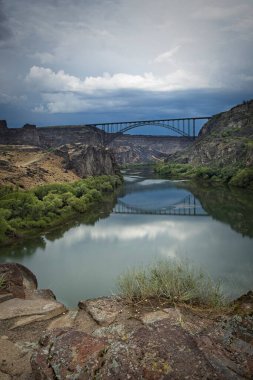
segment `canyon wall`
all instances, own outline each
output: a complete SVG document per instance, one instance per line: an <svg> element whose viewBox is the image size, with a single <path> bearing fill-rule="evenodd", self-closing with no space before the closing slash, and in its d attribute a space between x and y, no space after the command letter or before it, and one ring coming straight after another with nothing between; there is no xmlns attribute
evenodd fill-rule
<svg viewBox="0 0 253 380"><path fill-rule="evenodd" d="M7 145L31 145L43 148L58 147L67 144L74 144L78 143L86 145L98 146L103 144L103 142L107 140L108 134L95 127L82 125L76 126L63 126L37 127L34 125L27 124L20 128L8 128L5 119L0 122L0 144ZM124 135L122 134L110 143L109 146L115 154L116 161L121 164L147 162L165 158L169 155L184 150L192 144L193 138L169 136L133 135Z"/></svg>
<svg viewBox="0 0 253 380"><path fill-rule="evenodd" d="M81 143L87 145L100 145L103 140L104 132L94 127L82 125L78 126L63 126L41 127L37 127L34 125L26 124L21 128L8 128L5 119L0 122L0 144L25 145L30 145L39 146L44 148L55 147L66 144Z"/></svg>
<svg viewBox="0 0 253 380"><path fill-rule="evenodd" d="M182 163L189 163L195 165L215 165L221 167L231 165L238 166L253 167L253 100L250 100L234 107L228 111L213 116L203 127L200 132L198 139L188 148L183 152L178 152L167 160L171 162L176 161Z"/></svg>
<svg viewBox="0 0 253 380"><path fill-rule="evenodd" d="M193 138L170 136L162 136L140 135L122 135L113 140L110 146L112 148L117 162L121 164L135 163L148 162L159 160L166 158L168 155L183 151L193 143Z"/></svg>

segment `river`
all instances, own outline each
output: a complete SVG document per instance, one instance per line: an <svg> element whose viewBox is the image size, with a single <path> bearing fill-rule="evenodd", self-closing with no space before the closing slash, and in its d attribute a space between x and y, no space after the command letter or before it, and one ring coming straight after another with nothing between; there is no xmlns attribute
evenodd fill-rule
<svg viewBox="0 0 253 380"><path fill-rule="evenodd" d="M124 172L125 184L119 193L108 201L106 205L97 207L91 215L81 217L49 233L10 247L1 248L0 262L17 262L26 266L34 272L38 279L39 287L52 289L58 299L70 307L75 307L79 300L109 295L117 293L117 279L120 274L130 268L149 264L158 259L173 258L187 261L191 265L201 268L216 280L220 280L225 293L232 299L253 288L253 193L245 190L231 189L224 186L212 186L205 184L191 184L187 181L170 181L158 178L148 170L131 170Z"/></svg>

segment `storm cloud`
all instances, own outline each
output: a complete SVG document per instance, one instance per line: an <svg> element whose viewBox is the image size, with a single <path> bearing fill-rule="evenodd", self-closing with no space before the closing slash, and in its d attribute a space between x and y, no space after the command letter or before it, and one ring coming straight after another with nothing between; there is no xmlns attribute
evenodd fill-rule
<svg viewBox="0 0 253 380"><path fill-rule="evenodd" d="M1 118L6 118L12 126L19 126L26 122L33 122L40 125L122 120L184 116L209 115L223 111L239 102L253 97L253 5L252 0L243 0L239 3L234 0L156 0L63 0L0 0L0 106Z"/></svg>

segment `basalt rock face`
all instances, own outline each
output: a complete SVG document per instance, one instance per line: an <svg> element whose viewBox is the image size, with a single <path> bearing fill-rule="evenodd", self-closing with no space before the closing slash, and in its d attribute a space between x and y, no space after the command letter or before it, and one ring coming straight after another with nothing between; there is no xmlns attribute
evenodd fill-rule
<svg viewBox="0 0 253 380"><path fill-rule="evenodd" d="M20 128L8 128L5 119L0 122L0 144L9 145L30 145L43 148L55 148L67 144L80 144L96 146L103 146L105 142L110 141L110 135L95 127L82 125L78 126L63 126L37 127L34 125L27 124ZM116 160L120 164L147 162L164 159L170 154L183 150L191 145L193 141L192 138L169 136L120 135L108 145L113 150Z"/></svg>
<svg viewBox="0 0 253 380"><path fill-rule="evenodd" d="M65 166L66 170L73 170L79 177L83 178L88 176L97 175L112 175L119 172L119 170L112 153L109 149L104 148L100 146L95 146L79 144L67 144L62 146L55 150L56 154L64 158Z"/></svg>
<svg viewBox="0 0 253 380"><path fill-rule="evenodd" d="M82 125L78 126L64 126L42 127L37 127L34 125L26 124L21 128L8 128L5 120L0 120L0 144L23 145L32 145L44 148L56 147L64 144L73 143L80 143L94 145L99 145L103 140L104 132L94 127Z"/></svg>
<svg viewBox="0 0 253 380"><path fill-rule="evenodd" d="M168 161L175 161L183 163L190 163L194 165L208 165L213 164L221 166L232 165L243 165L248 167L253 165L253 100L251 100L235 107L228 111L215 115L205 124L201 130L198 138L194 144L183 152L173 155L168 158Z"/></svg>
<svg viewBox="0 0 253 380"><path fill-rule="evenodd" d="M193 141L192 138L169 136L162 136L140 135L122 135L113 140L110 146L113 150L117 162L121 164L135 163L139 163L157 161L164 159L169 155L178 152L180 152L192 145Z"/></svg>

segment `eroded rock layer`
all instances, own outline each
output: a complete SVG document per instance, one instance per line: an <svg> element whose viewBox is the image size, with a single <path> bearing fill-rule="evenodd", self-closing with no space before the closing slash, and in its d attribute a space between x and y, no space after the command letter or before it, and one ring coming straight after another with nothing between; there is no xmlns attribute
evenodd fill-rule
<svg viewBox="0 0 253 380"><path fill-rule="evenodd" d="M188 162L195 165L217 165L221 166L234 165L243 165L247 167L253 166L253 100L251 100L235 107L228 111L216 115L209 120L204 126L200 132L199 137L194 144L181 153L172 156L167 160L171 161L171 160L184 163Z"/></svg>

